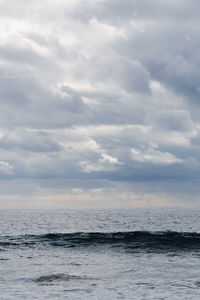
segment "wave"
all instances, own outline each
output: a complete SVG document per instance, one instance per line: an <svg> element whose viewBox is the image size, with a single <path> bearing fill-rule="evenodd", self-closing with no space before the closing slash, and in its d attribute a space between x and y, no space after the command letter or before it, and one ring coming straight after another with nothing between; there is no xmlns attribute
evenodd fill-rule
<svg viewBox="0 0 200 300"><path fill-rule="evenodd" d="M52 233L40 235L24 235L12 237L10 236L0 237L0 250L21 248L32 247L43 247L47 248L52 247L79 248L88 247L86 248L99 247L109 247L113 248L118 247L135 250L143 250L156 251L162 250L166 251L175 250L200 250L200 233L180 232L174 232L170 231L164 232L134 231L130 232L117 232L109 233L93 232L87 233L83 232L71 233Z"/></svg>
<svg viewBox="0 0 200 300"><path fill-rule="evenodd" d="M71 275L62 273L54 273L56 274L44 275L39 277L32 280L34 281L42 284L51 282L56 281L68 281L74 279L83 279L82 277L78 276Z"/></svg>

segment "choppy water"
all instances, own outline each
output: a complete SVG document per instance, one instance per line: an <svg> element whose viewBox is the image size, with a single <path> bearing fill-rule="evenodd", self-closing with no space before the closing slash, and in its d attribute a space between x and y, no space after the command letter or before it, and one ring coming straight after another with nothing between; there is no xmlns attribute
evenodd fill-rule
<svg viewBox="0 0 200 300"><path fill-rule="evenodd" d="M97 299L101 300L114 299L200 299L200 223L199 216L200 210L192 209L170 209L92 210L28 210L0 210L0 299L71 299Z"/></svg>

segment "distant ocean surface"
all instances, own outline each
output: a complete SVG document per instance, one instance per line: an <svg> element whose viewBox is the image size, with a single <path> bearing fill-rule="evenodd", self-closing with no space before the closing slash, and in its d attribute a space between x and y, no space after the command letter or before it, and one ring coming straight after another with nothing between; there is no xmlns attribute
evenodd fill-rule
<svg viewBox="0 0 200 300"><path fill-rule="evenodd" d="M0 210L0 300L45 299L93 300L138 299L186 299L191 300L200 299L200 209L185 209L173 208L151 209L130 209L52 210Z"/></svg>

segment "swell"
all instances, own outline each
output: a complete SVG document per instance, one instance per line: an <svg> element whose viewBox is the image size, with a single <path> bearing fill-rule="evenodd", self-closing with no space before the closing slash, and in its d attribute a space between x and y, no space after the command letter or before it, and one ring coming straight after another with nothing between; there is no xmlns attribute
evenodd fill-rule
<svg viewBox="0 0 200 300"><path fill-rule="evenodd" d="M120 232L106 233L96 232L86 233L82 232L72 233L56 233L40 235L32 235L10 236L0 237L0 250L23 248L31 247L38 248L60 247L71 248L81 248L86 247L88 248L105 246L106 247L119 247L136 250L162 250L166 251L175 250L200 250L200 233L180 232L174 232L170 231L164 232L133 231L131 232Z"/></svg>

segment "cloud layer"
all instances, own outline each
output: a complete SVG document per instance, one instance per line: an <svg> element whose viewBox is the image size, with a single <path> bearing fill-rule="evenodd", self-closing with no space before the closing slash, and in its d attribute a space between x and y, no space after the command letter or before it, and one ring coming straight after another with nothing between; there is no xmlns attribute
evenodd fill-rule
<svg viewBox="0 0 200 300"><path fill-rule="evenodd" d="M111 207L116 197L116 205L124 206L140 202L142 206L148 198L159 205L159 199L165 198L164 203L196 203L199 195L200 155L200 124L199 119L200 109L199 102L200 90L199 21L198 12L200 5L198 0L152 0L131 1L105 0L31 1L19 0L17 6L13 6L13 1L0 1L0 123L0 177L2 189L2 206L6 208L7 199L12 196L12 205L16 206L24 199L20 205L29 206L29 199L45 199L46 206L53 194L55 207L58 199L62 199L63 206L68 205L78 192L78 198L87 199L92 206L106 204L101 198L109 197ZM99 199L95 196L98 189Z"/></svg>

